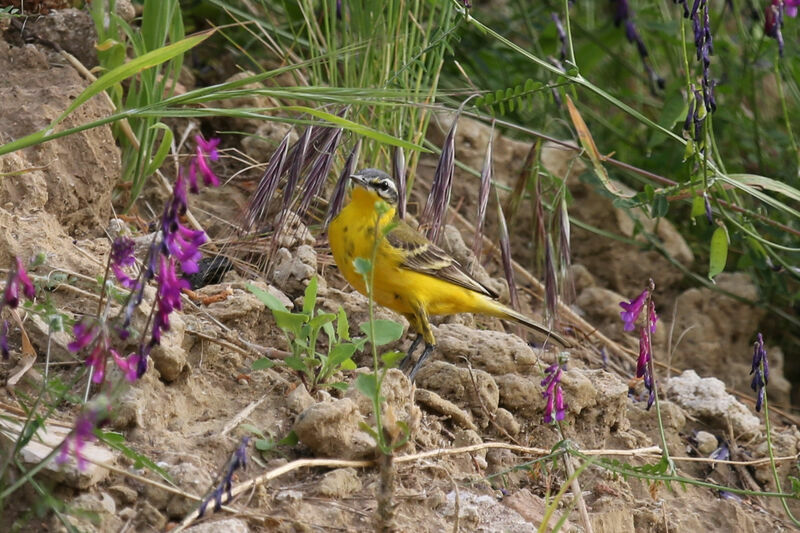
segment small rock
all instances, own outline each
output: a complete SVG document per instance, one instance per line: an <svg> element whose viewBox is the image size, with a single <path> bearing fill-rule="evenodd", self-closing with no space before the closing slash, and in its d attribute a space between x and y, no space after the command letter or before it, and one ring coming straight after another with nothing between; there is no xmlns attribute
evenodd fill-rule
<svg viewBox="0 0 800 533"><path fill-rule="evenodd" d="M476 431L469 429L458 429L455 433L453 443L453 447L463 447L481 444L484 441ZM469 457L478 464L479 468L484 468L487 466L485 458L487 453L487 449L470 452Z"/></svg>
<svg viewBox="0 0 800 533"><path fill-rule="evenodd" d="M246 521L234 518L223 518L223 519L206 522L187 528L185 533L218 533L222 532L227 533L249 533L249 527Z"/></svg>
<svg viewBox="0 0 800 533"><path fill-rule="evenodd" d="M283 211L285 220L280 234L278 238L278 245L288 249L292 249L302 244L311 245L315 244L315 239L313 235L308 229L299 216L293 212L289 211Z"/></svg>
<svg viewBox="0 0 800 533"><path fill-rule="evenodd" d="M520 413L527 416L531 416L538 412L543 412L546 404L546 402L542 396L542 388L539 380L521 376L515 373L511 373L494 377L499 390L499 405L510 411Z"/></svg>
<svg viewBox="0 0 800 533"><path fill-rule="evenodd" d="M415 392L415 401L421 405L434 412L451 418L455 424L466 429L477 430L470 413L460 408L453 403L443 398L433 391L418 388Z"/></svg>
<svg viewBox="0 0 800 533"><path fill-rule="evenodd" d="M162 531L167 523L167 517L163 514L147 500L143 500L137 505L138 511L137 518L139 519L139 523L144 525L153 530Z"/></svg>
<svg viewBox="0 0 800 533"><path fill-rule="evenodd" d="M301 413L311 406L315 404L316 402L303 385L299 385L287 395L286 400L287 407L293 414L297 414Z"/></svg>
<svg viewBox="0 0 800 533"><path fill-rule="evenodd" d="M138 494L133 488L123 484L118 484L112 486L108 489L109 493L118 501L122 504L132 504L136 502Z"/></svg>
<svg viewBox="0 0 800 533"><path fill-rule="evenodd" d="M170 330L161 333L161 343L153 347L150 353L150 357L153 361L153 365L160 374L162 379L168 382L175 381L187 366L187 355L182 346L185 329L185 322L179 314L174 313L169 317L170 325Z"/></svg>
<svg viewBox="0 0 800 533"><path fill-rule="evenodd" d="M481 370L472 370L441 361L432 361L422 367L417 376L417 382L419 387L431 390L461 406L469 408L479 427L484 428L489 424L489 415L497 410L499 399L499 390L497 384L490 374Z"/></svg>
<svg viewBox="0 0 800 533"><path fill-rule="evenodd" d="M275 496L275 500L279 502L283 502L292 503L300 501L304 498L304 494L300 491L288 489L279 491Z"/></svg>
<svg viewBox="0 0 800 533"><path fill-rule="evenodd" d="M596 285L596 280L589 270L583 264L573 264L570 268L570 275L572 278L576 295L579 294L585 289Z"/></svg>
<svg viewBox="0 0 800 533"><path fill-rule="evenodd" d="M130 0L116 0L115 6L116 14L125 21L129 23L134 19L136 14L135 9Z"/></svg>
<svg viewBox="0 0 800 533"><path fill-rule="evenodd" d="M325 474L317 486L317 492L320 496L332 498L345 498L362 489L362 483L355 469L351 468L340 468L331 471Z"/></svg>
<svg viewBox="0 0 800 533"><path fill-rule="evenodd" d="M291 124L272 121L268 121L260 124L252 135L246 136L241 140L242 150L256 161L266 161L274 152L287 133L291 133L289 141L290 145L297 140L297 136Z"/></svg>
<svg viewBox="0 0 800 533"><path fill-rule="evenodd" d="M273 274L272 280L281 290L290 295L295 296L303 295L309 280L316 274L316 254L311 246L303 245L298 248L296 255L292 255L290 251L286 248L281 248L276 252L275 267Z"/></svg>
<svg viewBox="0 0 800 533"><path fill-rule="evenodd" d="M123 525L122 521L116 514L116 506L114 500L108 493L102 492L98 493L83 493L69 503L69 508L78 512L62 515L71 523L73 527L80 531L118 531ZM54 530L59 530L63 525L58 522ZM92 521L88 518L93 514Z"/></svg>
<svg viewBox="0 0 800 533"><path fill-rule="evenodd" d="M483 370L493 375L498 375L511 373L528 374L534 371L538 359L528 344L516 335L490 330L478 330L459 324L442 324L436 330L437 350L445 360L458 364L463 364L462 357L467 357L473 367Z"/></svg>
<svg viewBox="0 0 800 533"><path fill-rule="evenodd" d="M521 429L520 423L514 418L513 414L504 408L500 407L495 413L495 418L494 420L496 424L511 436L514 437L518 435ZM499 383L497 387L500 387Z"/></svg>
<svg viewBox="0 0 800 533"><path fill-rule="evenodd" d="M328 403L317 403L304 410L298 417L294 426L294 430L300 441L311 449L315 455L320 456L353 459L363 458L371 454L374 450L374 441L367 433L360 429L359 424L364 420L355 403L348 397Z"/></svg>
<svg viewBox="0 0 800 533"><path fill-rule="evenodd" d="M502 499L502 503L519 513L529 524L541 524L544 520L545 514L547 510L547 506L544 499L531 493L528 489L523 488ZM567 519L562 525L560 531L573 531L572 525ZM560 519L560 513L556 511L554 515L550 517L549 524L556 524ZM548 527L546 531L552 531L552 528Z"/></svg>
<svg viewBox="0 0 800 533"><path fill-rule="evenodd" d="M190 493L195 494L204 494L211 486L213 481L211 476L208 471L197 466L189 462L184 462L167 468L168 472L177 486ZM166 508L168 515L172 518L182 518L192 511L197 506L197 502L176 494L172 496Z"/></svg>
<svg viewBox="0 0 800 533"><path fill-rule="evenodd" d="M717 378L700 378L694 370L686 370L680 375L665 381L664 391L669 398L686 411L690 415L701 420L710 426L722 430L727 430L727 421L730 420L736 438L748 438L754 436L758 433L760 424L759 419L750 413L748 409L733 396L725 392L725 384Z"/></svg>
<svg viewBox="0 0 800 533"><path fill-rule="evenodd" d="M697 442L697 448L699 453L704 456L708 456L717 449L718 443L716 436L711 433L704 431L699 431L694 435Z"/></svg>

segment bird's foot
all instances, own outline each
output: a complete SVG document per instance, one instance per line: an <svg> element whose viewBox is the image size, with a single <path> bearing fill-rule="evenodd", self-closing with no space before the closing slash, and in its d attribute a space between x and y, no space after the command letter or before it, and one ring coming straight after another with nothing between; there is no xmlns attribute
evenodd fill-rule
<svg viewBox="0 0 800 533"><path fill-rule="evenodd" d="M408 375L409 380L413 383L415 378L416 374L423 364L433 351L435 349L435 345L426 343L425 347L422 353L409 374Z"/></svg>

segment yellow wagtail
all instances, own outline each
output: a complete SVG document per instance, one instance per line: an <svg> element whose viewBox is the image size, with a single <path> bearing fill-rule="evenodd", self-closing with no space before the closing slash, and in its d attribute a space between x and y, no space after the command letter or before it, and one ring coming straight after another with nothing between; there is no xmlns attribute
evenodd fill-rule
<svg viewBox="0 0 800 533"><path fill-rule="evenodd" d="M374 264L374 301L403 315L418 334L401 365L404 369L421 340L425 340L425 348L408 376L411 380L435 347L436 342L428 318L432 315L445 315L468 312L485 314L516 322L566 347L569 343L545 327L497 301L497 294L467 274L454 259L405 222L394 220L398 201L398 193L395 183L386 172L375 169L364 169L350 176L355 185L350 201L332 221L328 232L330 245L335 261L345 278L357 291L367 295L364 278L354 268L354 260L359 257L371 258L378 223L378 236L388 224L397 223L379 243ZM376 203L382 201L389 206L377 220Z"/></svg>

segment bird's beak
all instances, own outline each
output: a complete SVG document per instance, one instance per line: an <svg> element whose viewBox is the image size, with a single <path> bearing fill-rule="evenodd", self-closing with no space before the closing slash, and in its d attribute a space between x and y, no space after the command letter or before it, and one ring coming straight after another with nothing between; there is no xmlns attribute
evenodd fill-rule
<svg viewBox="0 0 800 533"><path fill-rule="evenodd" d="M355 184L364 186L365 185L365 181L363 177L359 174L353 174L349 176L351 177L350 178Z"/></svg>

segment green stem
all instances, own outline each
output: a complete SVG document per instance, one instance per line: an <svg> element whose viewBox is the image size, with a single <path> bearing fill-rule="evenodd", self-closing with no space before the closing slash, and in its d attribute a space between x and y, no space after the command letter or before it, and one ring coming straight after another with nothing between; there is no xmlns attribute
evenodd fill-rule
<svg viewBox="0 0 800 533"><path fill-rule="evenodd" d="M769 411L766 385L764 385L764 399L763 401L765 417L766 436L771 469L778 493L782 493L780 478L777 470L771 436L771 425L769 415ZM788 506L785 495L781 495L780 499L785 512L795 526L800 527L800 523L793 515ZM762 359L759 370L764 376L764 362Z"/></svg>
<svg viewBox="0 0 800 533"><path fill-rule="evenodd" d="M372 399L374 413L376 422L376 430L378 445L382 453L386 453L387 446L381 418L381 399L382 378L379 366L379 358L377 352L377 346L375 342L374 299L373 289L374 285L375 264L377 257L377 252L380 242L381 237L380 232L380 214L376 212L376 219L374 227L374 240L371 253L369 274L367 282L369 324L373 362L373 367L376 385L376 392Z"/></svg>

